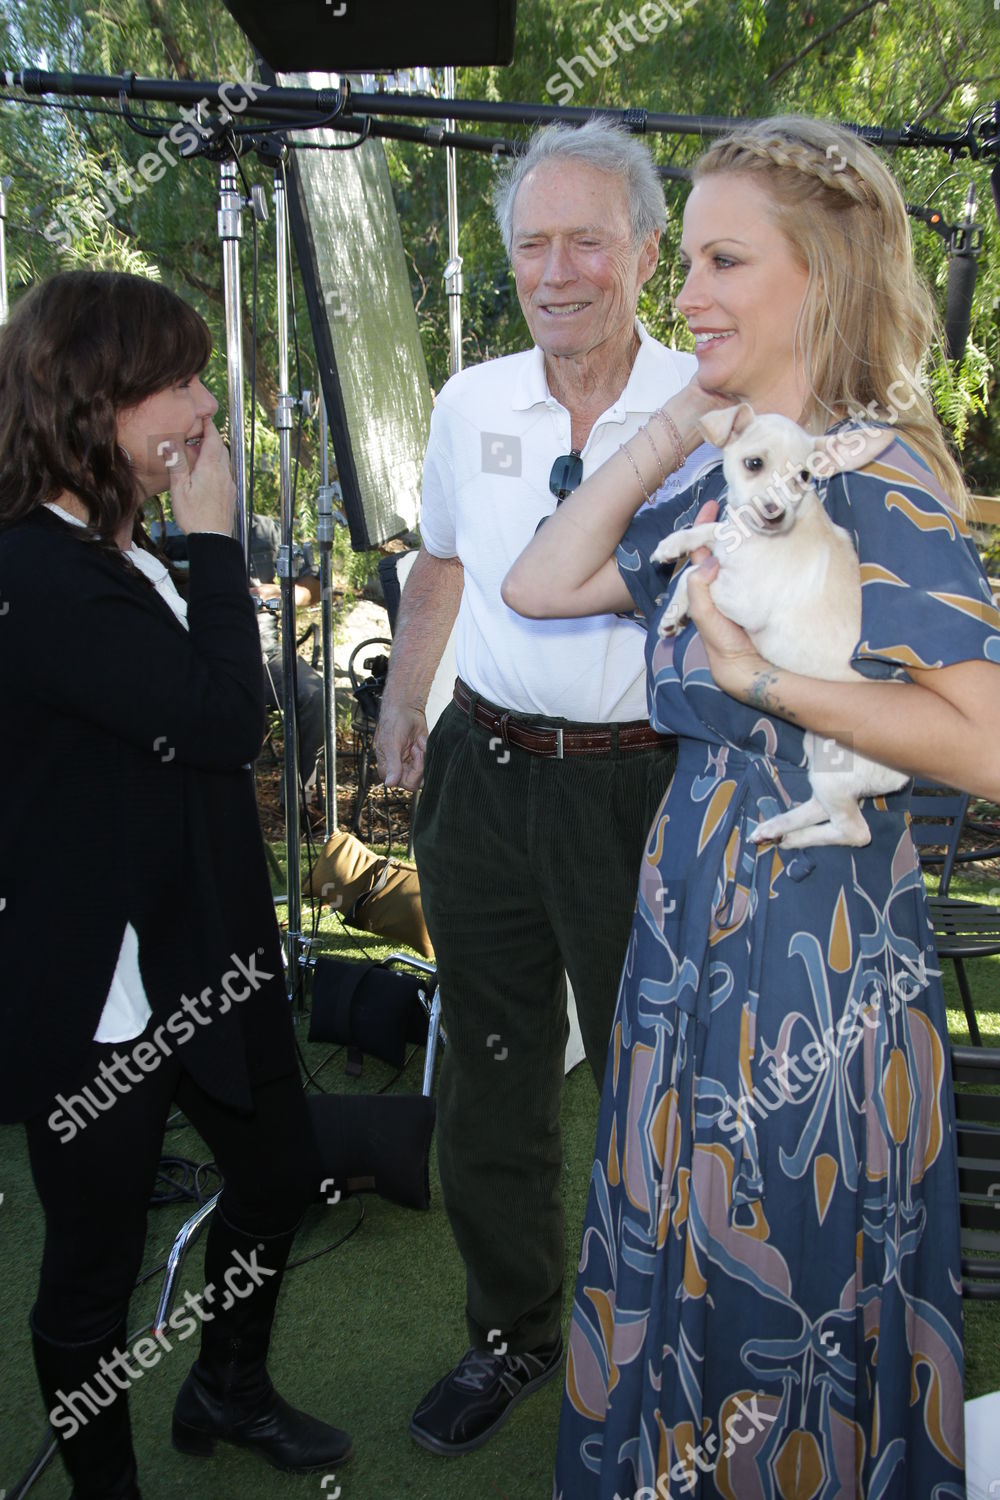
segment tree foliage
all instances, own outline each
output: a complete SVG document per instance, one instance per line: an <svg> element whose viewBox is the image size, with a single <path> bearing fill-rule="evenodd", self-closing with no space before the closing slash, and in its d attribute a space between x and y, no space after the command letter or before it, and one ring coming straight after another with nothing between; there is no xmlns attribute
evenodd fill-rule
<svg viewBox="0 0 1000 1500"><path fill-rule="evenodd" d="M127 126L114 101L82 100L54 109L8 101L0 111L0 169L14 178L8 201L9 269L12 291L57 269L87 264L140 272L163 280L196 306L213 330L213 353L208 379L226 415L225 323L220 245L217 226L218 166L205 158L183 161L177 148L161 156L162 176L148 183L136 168L156 142ZM0 16L0 51L7 66L198 80L236 80L253 70L253 49L221 4L195 5L184 0L19 0L5 19ZM277 491L276 439L273 428L276 388L276 283L272 227L259 234L256 414L257 502L265 509L274 509ZM244 351L248 364L253 346L250 304L253 220L243 214ZM136 125L145 130L165 129L179 118L167 106L132 107ZM301 324L304 386L317 388L308 326ZM250 157L242 165L248 181L271 188L273 174Z"/></svg>
<svg viewBox="0 0 1000 1500"><path fill-rule="evenodd" d="M620 46L608 47L608 23L630 13L641 32L641 7L586 0L530 0L519 7L517 56L511 69L467 70L460 75L459 95L727 118L755 118L792 110L858 124L899 128L908 123L936 131L956 130L1000 95L1000 24L985 0L928 0L915 24L913 8L899 0L866 0L851 6L818 0L678 0L666 27L643 44L619 25ZM959 222L970 181L976 186L984 242L966 356L960 368L949 366L937 350L930 375L941 415L964 448L962 456L973 487L1000 490L1000 425L988 418L1000 349L1000 229L991 205L990 161L951 160L942 150L898 148L887 157L908 203L937 208L949 224ZM463 156L460 173L462 251L475 267L469 307L469 355L474 358L523 346L526 334L488 204L492 163ZM677 255L685 185L667 182L669 224L658 271L640 303L640 313L653 331L682 348L690 344L673 302L681 284ZM942 238L914 218L913 241L919 265L933 287L943 317L948 262ZM694 160L705 143L695 135L650 135L654 157L661 166L685 167ZM433 241L410 220L408 241L431 293L425 300L426 321L445 327L427 253ZM566 63L581 86L566 99L567 72ZM594 67L593 56L605 60L612 49L617 55L608 67ZM574 60L586 55L593 77ZM439 335L432 348L447 349Z"/></svg>
<svg viewBox="0 0 1000 1500"><path fill-rule="evenodd" d="M655 0L663 26L655 34L644 29L642 0L627 10L628 0L520 0L515 61L510 68L459 69L459 97L743 118L792 109L861 124L955 130L1000 94L1000 27L988 0L926 0L918 19L904 0L864 0L849 6L816 0ZM116 107L55 110L4 99L0 105L0 173L12 174L7 223L11 290L64 264L82 263L137 267L162 277L200 308L223 346L223 313L216 169L204 160L168 167L159 181L118 201L109 193L156 143L129 130ZM17 0L0 18L0 54L5 65L209 80L239 78L252 63L251 47L218 0ZM937 355L930 375L939 409L960 445L973 488L1000 490L1000 427L990 411L1000 350L1000 236L991 205L988 161L950 160L941 150L899 148L888 157L909 204L931 204L950 224L959 221L970 180L977 188L984 238L967 355L958 369ZM527 336L489 203L497 162L486 155L459 153L460 248L465 262L464 357L468 363L525 346ZM444 154L433 147L392 142L387 147L431 380L437 389L448 373L447 310L442 275L448 251ZM658 273L645 292L639 312L654 332L683 346L689 339L673 303L680 284L676 255L684 186L668 182L670 221ZM262 233L259 270L258 415L266 423L274 406L275 288L272 232ZM941 238L914 219L914 249L943 309L948 264ZM664 166L688 166L703 145L696 134L650 135L655 159ZM302 318L302 384L316 388L311 346ZM248 179L270 185L270 171L250 157L243 162ZM61 245L50 232L75 213L76 232ZM215 355L214 388L225 391L220 355ZM273 502L273 478L262 478L264 503ZM244 300L249 302L249 258L244 256ZM177 116L156 106L150 113L172 121ZM496 135L496 126L465 127ZM250 350L249 313L243 340Z"/></svg>

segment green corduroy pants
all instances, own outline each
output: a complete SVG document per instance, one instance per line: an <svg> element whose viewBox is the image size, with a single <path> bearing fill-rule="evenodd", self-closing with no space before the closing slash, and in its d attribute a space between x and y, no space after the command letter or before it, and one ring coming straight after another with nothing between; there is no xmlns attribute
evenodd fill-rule
<svg viewBox="0 0 1000 1500"><path fill-rule="evenodd" d="M505 746L452 703L428 738L424 786L415 814L414 841L424 913L435 952L446 1038L438 1093L437 1146L446 1210L467 1271L467 1320L472 1346L522 1352L550 1342L560 1331L565 1244L560 1182L562 1156L560 1109L567 1034L565 972L572 982L587 1058L601 1086L645 837L674 770L674 746L552 759ZM512 720L544 727L589 728L562 720L528 717Z"/></svg>

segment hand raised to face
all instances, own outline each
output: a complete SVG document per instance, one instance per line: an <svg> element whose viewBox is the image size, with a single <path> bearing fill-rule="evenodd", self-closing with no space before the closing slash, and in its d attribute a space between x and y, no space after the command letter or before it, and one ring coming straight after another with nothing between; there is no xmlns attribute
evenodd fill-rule
<svg viewBox="0 0 1000 1500"><path fill-rule="evenodd" d="M206 420L201 441L197 449L188 448L190 467L178 464L170 470L170 489L173 512L178 525L185 534L208 531L232 535L236 490L231 474L229 452L214 424Z"/></svg>

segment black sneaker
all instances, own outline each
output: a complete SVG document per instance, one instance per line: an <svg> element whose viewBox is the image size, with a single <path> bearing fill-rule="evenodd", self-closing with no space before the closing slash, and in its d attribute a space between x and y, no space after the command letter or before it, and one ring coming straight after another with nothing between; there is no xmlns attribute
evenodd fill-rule
<svg viewBox="0 0 1000 1500"><path fill-rule="evenodd" d="M437 1383L419 1405L410 1421L410 1434L417 1443L435 1453L451 1457L479 1448L500 1428L518 1402L559 1373L563 1350L561 1336L552 1343L522 1354L502 1355L489 1350L469 1349L457 1366Z"/></svg>

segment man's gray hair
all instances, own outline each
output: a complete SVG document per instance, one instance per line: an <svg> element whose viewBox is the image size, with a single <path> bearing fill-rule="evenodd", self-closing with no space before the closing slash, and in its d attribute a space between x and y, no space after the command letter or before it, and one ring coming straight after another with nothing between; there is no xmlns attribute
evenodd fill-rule
<svg viewBox="0 0 1000 1500"><path fill-rule="evenodd" d="M600 117L593 117L580 127L558 124L541 129L532 136L527 149L498 180L493 195L495 216L507 251L511 255L513 237L513 211L516 194L526 174L542 162L556 158L579 161L596 169L621 178L627 193L634 246L640 245L653 230L666 228L666 209L662 185L646 145L616 125Z"/></svg>

